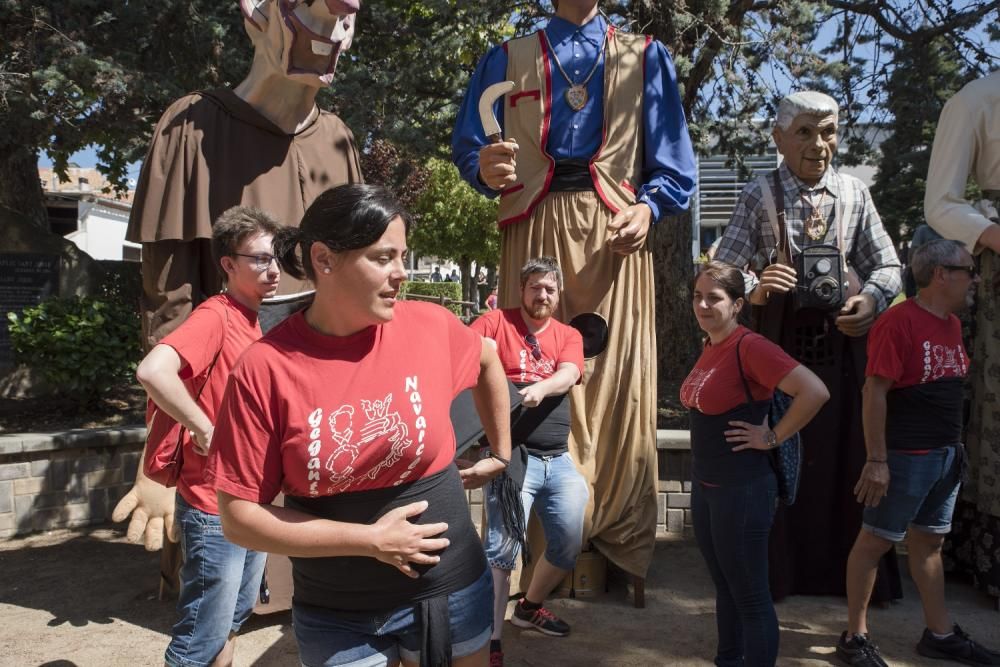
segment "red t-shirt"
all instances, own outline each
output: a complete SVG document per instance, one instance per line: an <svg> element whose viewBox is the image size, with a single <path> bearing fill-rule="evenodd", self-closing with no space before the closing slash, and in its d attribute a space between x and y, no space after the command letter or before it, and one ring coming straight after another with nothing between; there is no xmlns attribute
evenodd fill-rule
<svg viewBox="0 0 1000 667"><path fill-rule="evenodd" d="M778 383L799 364L778 346L759 334L751 332L746 327L740 326L717 346L707 343L699 359L681 386L680 397L683 405L709 415L723 414L747 401L737 362L736 345L742 339L739 345L740 358L745 376L754 400L764 400L770 397Z"/></svg>
<svg viewBox="0 0 1000 667"><path fill-rule="evenodd" d="M389 487L437 473L453 462L455 441L449 413L452 400L461 391L477 383L482 340L449 311L432 303L402 302L394 307L394 320L345 337L326 336L310 328L301 312L289 318L248 350L233 373L221 407L206 477L214 482L216 488L238 498L267 504L281 491L291 496L310 497Z"/></svg>
<svg viewBox="0 0 1000 667"><path fill-rule="evenodd" d="M533 348L524 338L530 333L523 319L520 307L491 311L481 316L469 326L482 336L496 340L498 353L506 375L512 381L518 383L534 383L551 377L562 363L573 363L579 368L581 379L584 371L583 345L582 336L577 330L554 319L550 319L547 328L535 334L540 354L540 359L534 359Z"/></svg>
<svg viewBox="0 0 1000 667"><path fill-rule="evenodd" d="M192 397L198 396L199 389L204 388L196 402L214 424L230 372L243 352L255 341L262 337L256 314L224 293L210 298L198 306L179 328L159 342L172 347L182 359L182 368L179 374ZM183 465L177 487L178 491L189 504L206 513L219 514L214 486L206 481L203 474L207 459L195 450L190 433L183 430ZM214 367L209 369L218 351L219 355Z"/></svg>
<svg viewBox="0 0 1000 667"><path fill-rule="evenodd" d="M942 319L924 309L911 298L884 312L871 329L868 338L866 376L880 376L893 380L893 389L902 388L949 378L965 378L968 372L969 360L962 341L960 320L952 314L946 319Z"/></svg>

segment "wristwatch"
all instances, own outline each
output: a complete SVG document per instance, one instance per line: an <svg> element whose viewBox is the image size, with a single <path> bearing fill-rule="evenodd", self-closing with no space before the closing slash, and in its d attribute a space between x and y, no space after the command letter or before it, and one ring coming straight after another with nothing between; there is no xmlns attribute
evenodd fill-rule
<svg viewBox="0 0 1000 667"><path fill-rule="evenodd" d="M778 445L777 436L773 430L768 430L765 434L764 438L767 445L769 449L775 449Z"/></svg>

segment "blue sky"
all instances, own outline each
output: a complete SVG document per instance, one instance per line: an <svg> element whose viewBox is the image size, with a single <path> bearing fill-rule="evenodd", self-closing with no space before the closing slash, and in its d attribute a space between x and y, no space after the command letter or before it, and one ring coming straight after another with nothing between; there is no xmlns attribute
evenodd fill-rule
<svg viewBox="0 0 1000 667"><path fill-rule="evenodd" d="M98 159L96 154L97 150L91 146L86 149L75 153L71 156L69 161L83 168L88 168L95 167L98 163ZM46 152L41 151L39 157L39 167L44 168L51 168L54 164ZM127 176L131 179L138 179L141 163L136 162L129 165Z"/></svg>

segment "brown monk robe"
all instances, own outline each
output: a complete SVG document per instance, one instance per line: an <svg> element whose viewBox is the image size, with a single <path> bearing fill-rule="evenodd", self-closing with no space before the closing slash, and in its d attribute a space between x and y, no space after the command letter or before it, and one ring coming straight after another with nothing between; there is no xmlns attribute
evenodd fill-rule
<svg viewBox="0 0 1000 667"><path fill-rule="evenodd" d="M210 256L211 224L222 212L235 205L258 205L284 224L296 226L311 200L335 184L362 182L359 158L350 129L334 114L317 109L298 131L287 133L228 88L193 93L174 102L159 120L140 177L126 239L142 244L144 344L148 349L179 325L199 302L221 290L221 279ZM304 290L303 282L284 276L279 293L290 294Z"/></svg>

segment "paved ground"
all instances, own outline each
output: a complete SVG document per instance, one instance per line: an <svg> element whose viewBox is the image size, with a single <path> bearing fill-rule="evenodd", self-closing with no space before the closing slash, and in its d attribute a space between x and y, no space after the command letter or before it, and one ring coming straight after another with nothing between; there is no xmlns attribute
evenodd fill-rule
<svg viewBox="0 0 1000 667"><path fill-rule="evenodd" d="M160 664L173 615L172 604L155 600L159 557L123 541L120 530L105 528L89 531L65 531L0 543L0 666L89 667ZM551 606L574 625L574 633L566 639L553 639L507 626L505 637L508 666L596 665L709 665L714 645L713 591L693 541L664 538L658 542L655 561L647 585L647 609L633 609L623 582L612 582L610 593L591 600L556 600ZM777 606L782 630L781 665L832 665L832 646L843 625L844 608L841 599L797 597ZM912 649L923 626L913 584L906 579L904 602L872 612L872 624L884 654L893 665L945 664L920 659ZM251 620L237 647L237 666L284 667L298 664L287 612ZM974 636L1000 645L1000 614L993 610L988 599L960 582L950 582L948 593L956 618Z"/></svg>

